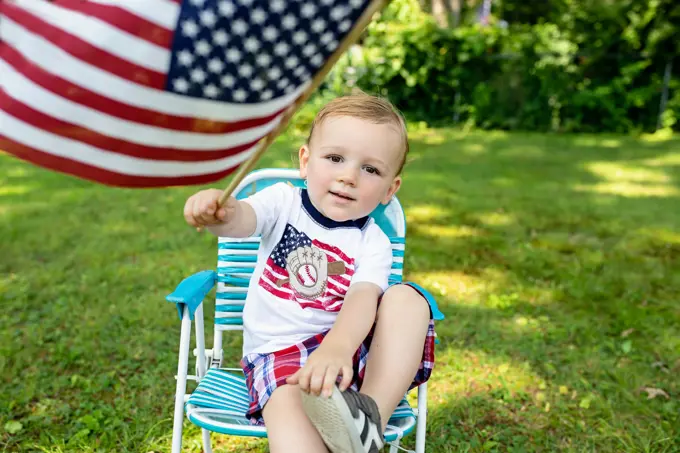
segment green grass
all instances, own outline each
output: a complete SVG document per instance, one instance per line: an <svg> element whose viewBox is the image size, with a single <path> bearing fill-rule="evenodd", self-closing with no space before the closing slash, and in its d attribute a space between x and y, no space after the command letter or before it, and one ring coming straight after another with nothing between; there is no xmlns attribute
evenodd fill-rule
<svg viewBox="0 0 680 453"><path fill-rule="evenodd" d="M430 386L430 421L427 440L429 452L680 452L680 148L678 139L473 133L442 129L413 132L413 149L400 196L410 219L406 263L407 278L423 284L436 295L447 319L438 324L437 364ZM185 275L215 266L215 240L186 226L181 215L184 200L199 187L128 191L100 186L37 168L0 154L0 451L169 452L179 326L175 309L163 299ZM262 162L261 166L291 166L300 136L283 136ZM265 452L266 442L215 436L216 451ZM199 452L200 432L187 424L185 451ZM233 337L226 352L237 360L241 340ZM660 389L665 393L650 399L644 388Z"/></svg>

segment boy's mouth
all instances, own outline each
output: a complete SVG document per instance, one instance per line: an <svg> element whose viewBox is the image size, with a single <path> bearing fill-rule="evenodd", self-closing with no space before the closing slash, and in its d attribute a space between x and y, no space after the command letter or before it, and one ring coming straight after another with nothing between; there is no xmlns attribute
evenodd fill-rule
<svg viewBox="0 0 680 453"><path fill-rule="evenodd" d="M351 201L355 201L355 199L344 193L339 192L329 191L331 194L342 199L348 200Z"/></svg>

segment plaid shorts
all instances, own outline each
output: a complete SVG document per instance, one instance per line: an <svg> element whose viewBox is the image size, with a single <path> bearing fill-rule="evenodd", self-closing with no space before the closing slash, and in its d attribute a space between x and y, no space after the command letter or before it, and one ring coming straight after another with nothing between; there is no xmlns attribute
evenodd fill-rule
<svg viewBox="0 0 680 453"><path fill-rule="evenodd" d="M327 333L327 331L309 338L300 343L276 352L261 354L255 353L247 355L241 360L241 365L244 371L250 399L249 409L245 416L253 423L259 425L264 424L260 413L276 388L285 384L286 379L305 365L308 356L320 345ZM434 354L435 338L434 321L432 311L425 341L421 363L414 379L409 388L412 389L425 382L430 378L434 365ZM354 390L359 390L363 381L367 359L373 335L372 328L367 337L353 356L353 374L351 386ZM419 292L419 288L409 285Z"/></svg>

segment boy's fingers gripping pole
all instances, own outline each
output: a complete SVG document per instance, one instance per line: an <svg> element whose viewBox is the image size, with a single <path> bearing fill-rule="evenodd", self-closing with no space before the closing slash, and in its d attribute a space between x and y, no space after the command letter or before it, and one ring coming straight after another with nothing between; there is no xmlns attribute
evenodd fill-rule
<svg viewBox="0 0 680 453"><path fill-rule="evenodd" d="M357 21L353 29L348 33L332 55L327 60L323 66L315 76L307 90L305 90L297 100L283 115L279 124L275 129L262 139L255 153L243 164L242 164L229 185L224 191L218 202L218 210L223 205L243 179L255 166L256 162L275 139L285 128L299 107L306 102L315 91L338 60L351 45L357 41L361 34L371 21L374 14L382 9L390 0L377 0L372 2L364 11Z"/></svg>

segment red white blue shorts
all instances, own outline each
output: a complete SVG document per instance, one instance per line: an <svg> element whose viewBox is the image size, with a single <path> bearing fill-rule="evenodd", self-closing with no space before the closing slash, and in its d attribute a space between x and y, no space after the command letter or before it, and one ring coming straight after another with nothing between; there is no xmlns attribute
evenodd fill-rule
<svg viewBox="0 0 680 453"><path fill-rule="evenodd" d="M305 365L308 356L319 346L326 335L327 331L309 338L302 342L279 351L263 354L253 353L242 358L241 365L244 371L250 399L249 409L245 416L254 424L263 425L263 420L260 413L276 388L285 384L286 379ZM434 365L434 354L435 338L434 321L431 310L429 325L425 341L421 363L409 390L425 382L430 378ZM373 335L372 328L367 337L357 350L353 358L353 374L351 386L354 390L359 390L363 381L367 359ZM421 293L421 288L404 282Z"/></svg>

